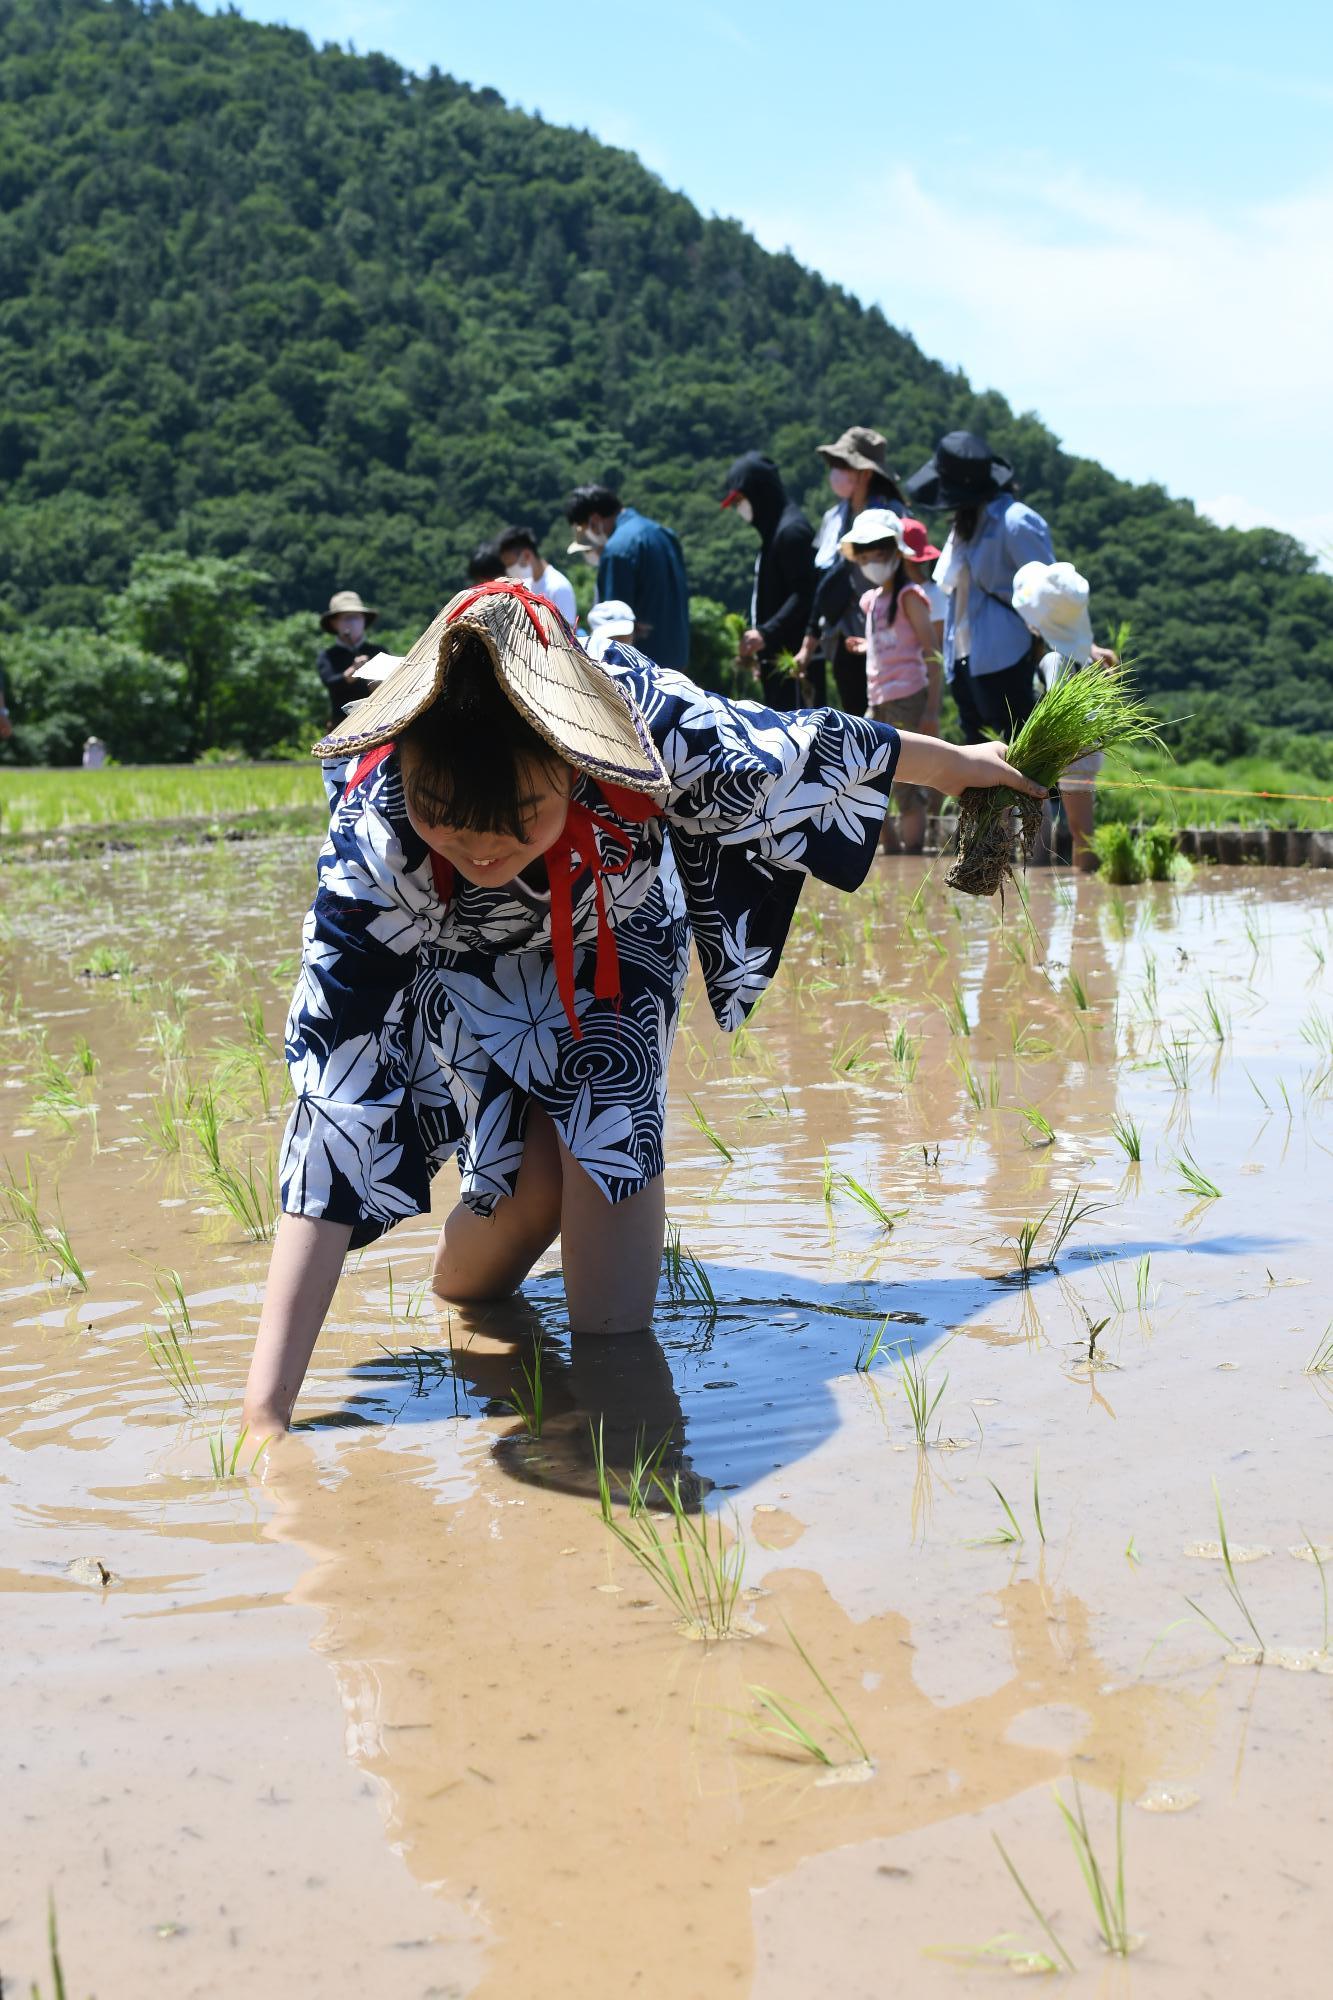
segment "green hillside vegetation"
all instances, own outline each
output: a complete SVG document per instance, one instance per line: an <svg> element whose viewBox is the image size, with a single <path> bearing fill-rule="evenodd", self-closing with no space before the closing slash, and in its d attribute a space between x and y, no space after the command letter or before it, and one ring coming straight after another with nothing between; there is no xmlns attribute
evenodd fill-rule
<svg viewBox="0 0 1333 2000"><path fill-rule="evenodd" d="M1193 755L1255 753L1260 730L1326 728L1333 667L1333 583L1289 537L1219 530L1184 503L1064 453L1046 427L932 361L880 314L668 190L631 156L507 108L496 93L311 42L297 32L135 0L6 0L0 18L0 595L9 631L2 659L22 725L10 757L68 759L93 729L123 758L188 758L216 745L258 752L299 739L323 713L309 612L346 583L383 607L388 632L406 637L461 583L467 551L507 518L531 521L557 560L568 536L560 503L576 479L604 478L682 534L705 637L746 600L755 542L718 504L726 465L742 447L766 447L813 513L827 498L814 445L856 420L879 426L904 472L951 426L984 430L1018 465L1023 493L1051 520L1058 549L1089 573L1100 631L1131 621L1146 686L1171 713L1194 712L1183 745Z"/></svg>

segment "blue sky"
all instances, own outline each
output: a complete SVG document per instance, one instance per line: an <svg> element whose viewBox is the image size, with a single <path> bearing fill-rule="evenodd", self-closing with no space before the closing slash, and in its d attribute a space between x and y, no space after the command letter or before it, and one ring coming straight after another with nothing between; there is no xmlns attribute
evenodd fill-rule
<svg viewBox="0 0 1333 2000"><path fill-rule="evenodd" d="M1122 0L1115 7L967 0L924 11L851 0L820 10L805 0L665 0L564 8L522 0L498 6L422 0L243 0L241 12L497 88L512 102L630 149L706 211L736 216L771 248L785 247L883 310L934 356L1040 414L1068 445L1135 479L1154 478L1239 526L1270 520L1324 549L1333 545L1333 9L1305 0L1265 9L1228 0Z"/></svg>

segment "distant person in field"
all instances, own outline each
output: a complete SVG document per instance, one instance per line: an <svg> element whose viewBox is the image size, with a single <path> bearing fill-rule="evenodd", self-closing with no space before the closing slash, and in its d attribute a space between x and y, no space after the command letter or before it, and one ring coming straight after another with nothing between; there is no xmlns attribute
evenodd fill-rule
<svg viewBox="0 0 1333 2000"><path fill-rule="evenodd" d="M105 742L95 735L90 735L82 745L81 760L82 769L101 769L107 762L107 748Z"/></svg>
<svg viewBox="0 0 1333 2000"><path fill-rule="evenodd" d="M676 533L624 504L615 492L601 484L576 487L567 500L566 515L582 544L597 551L597 597L631 604L636 618L635 646L661 666L684 671L689 663L689 596L683 553Z"/></svg>
<svg viewBox="0 0 1333 2000"><path fill-rule="evenodd" d="M495 581L505 577L505 568L501 559L498 539L492 538L477 545L467 564L467 575L473 584Z"/></svg>
<svg viewBox="0 0 1333 2000"><path fill-rule="evenodd" d="M576 626L578 617L574 588L568 577L542 557L534 532L526 526L510 526L497 537L497 546L503 574L508 580L524 584L534 595L542 597L555 605L572 629Z"/></svg>
<svg viewBox="0 0 1333 2000"><path fill-rule="evenodd" d="M1096 660L1115 664L1114 652L1094 645L1089 610L1089 584L1073 565L1066 562L1046 563L1034 561L1021 566L1014 579L1011 603L1046 650L1037 665L1038 680L1044 692L1064 676ZM1094 822L1095 780L1104 760L1101 752L1095 752L1071 765L1060 781L1060 800L1070 831L1073 867L1086 872L1095 867L1097 861L1091 843ZM1049 801L1045 809L1042 838L1037 855L1050 852L1054 813Z"/></svg>
<svg viewBox="0 0 1333 2000"><path fill-rule="evenodd" d="M363 604L357 592L345 590L335 593L320 620L321 627L329 636L329 643L319 654L315 668L329 693L332 727L342 721L350 704L364 696L370 690L358 680L359 671L376 649L365 644L366 631L379 615L376 610Z"/></svg>
<svg viewBox="0 0 1333 2000"><path fill-rule="evenodd" d="M846 643L862 633L860 602L867 585L840 551L855 518L870 508L882 508L901 516L906 510L900 487L888 464L885 437L867 426L852 426L832 444L816 447L828 468L828 482L835 499L822 518L815 539L814 561L819 576L804 636L795 657L799 670L808 671L818 652L832 667L840 705L849 713L865 714L867 705L865 655Z"/></svg>
<svg viewBox="0 0 1333 2000"><path fill-rule="evenodd" d="M755 565L749 624L740 641L739 655L761 678L764 701L777 711L815 706L824 680L822 660L808 678L791 664L782 665L782 655L794 656L805 635L816 586L812 532L802 509L789 498L775 462L763 454L751 451L738 458L730 468L722 508L733 508L761 537Z"/></svg>
<svg viewBox="0 0 1333 2000"><path fill-rule="evenodd" d="M1037 697L1033 637L1011 601L1015 574L1024 563L1055 561L1047 522L1013 493L1014 468L977 435L959 430L942 437L931 459L905 483L908 500L916 509L952 511L952 526L933 578L946 595L943 658L967 741L978 744L990 730L1008 742L1030 714Z"/></svg>
<svg viewBox="0 0 1333 2000"><path fill-rule="evenodd" d="M7 704L7 698L3 676L0 674L0 742L9 741L13 735L13 724Z"/></svg>
<svg viewBox="0 0 1333 2000"><path fill-rule="evenodd" d="M863 635L847 640L850 648L863 662L867 682L869 718L923 736L940 736L941 666L935 647L929 600L906 550L903 520L886 508L871 508L858 515L840 548L844 557L869 583L858 605L863 621ZM898 809L896 826L892 815L886 815L881 832L881 852L920 854L924 846L929 799L923 787L895 782L891 797Z"/></svg>

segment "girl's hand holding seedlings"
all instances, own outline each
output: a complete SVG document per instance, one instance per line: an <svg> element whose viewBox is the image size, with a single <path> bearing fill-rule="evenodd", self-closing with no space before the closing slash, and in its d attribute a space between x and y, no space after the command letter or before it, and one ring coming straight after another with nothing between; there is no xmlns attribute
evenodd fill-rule
<svg viewBox="0 0 1333 2000"><path fill-rule="evenodd" d="M934 737L900 731L901 750L895 778L955 796L968 789L985 789L1001 786L1044 800L1048 789L1020 772L1006 761L1007 745L993 742L966 746L952 745Z"/></svg>

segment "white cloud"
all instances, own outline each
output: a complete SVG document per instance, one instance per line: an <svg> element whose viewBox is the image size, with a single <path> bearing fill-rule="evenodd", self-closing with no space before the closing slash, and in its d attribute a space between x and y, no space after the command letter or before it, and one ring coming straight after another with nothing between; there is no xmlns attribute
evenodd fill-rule
<svg viewBox="0 0 1333 2000"><path fill-rule="evenodd" d="M1262 506L1237 493L1227 493L1197 503L1199 511L1220 525L1246 530L1257 527L1270 527L1294 537L1319 555L1321 569L1333 572L1333 511L1311 514L1296 514Z"/></svg>
<svg viewBox="0 0 1333 2000"><path fill-rule="evenodd" d="M854 206L749 217L764 242L789 247L911 331L927 353L964 366L979 386L998 386L1019 407L1036 408L1073 449L1097 456L1127 477L1164 479L1175 491L1278 493L1290 519L1321 516L1333 463L1333 378L1327 337L1333 314L1333 183L1222 214L1146 197L1113 182L1036 160L995 168L956 187L901 166L860 172Z"/></svg>

